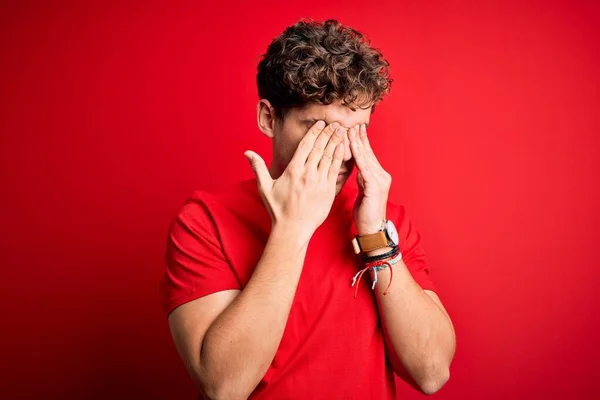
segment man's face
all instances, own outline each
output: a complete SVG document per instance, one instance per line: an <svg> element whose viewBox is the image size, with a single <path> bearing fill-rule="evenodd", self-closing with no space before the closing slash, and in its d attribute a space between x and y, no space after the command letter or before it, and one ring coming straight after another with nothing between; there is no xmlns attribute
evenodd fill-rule
<svg viewBox="0 0 600 400"><path fill-rule="evenodd" d="M310 104L300 108L295 108L288 111L283 120L275 123L273 141L273 159L272 172L282 173L292 158L300 141L306 134L311 126L318 120L323 120L328 125L337 121L346 131L344 138L344 157L336 184L336 195L341 190L354 168L347 132L349 128L359 124L369 124L371 112L371 108L352 110L340 102L336 102L329 105Z"/></svg>

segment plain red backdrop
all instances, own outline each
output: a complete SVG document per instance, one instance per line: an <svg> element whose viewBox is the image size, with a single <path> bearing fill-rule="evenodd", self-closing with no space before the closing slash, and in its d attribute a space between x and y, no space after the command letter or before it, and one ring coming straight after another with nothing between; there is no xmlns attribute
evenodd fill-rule
<svg viewBox="0 0 600 400"><path fill-rule="evenodd" d="M173 346L157 296L168 224L188 195L196 188L216 188L253 175L242 153L250 148L270 159L270 142L255 128L256 62L272 38L301 17L336 18L366 33L390 60L394 81L392 95L374 112L370 132L377 154L394 179L391 199L406 206L421 233L439 292L453 318L458 336L458 349L448 385L436 396L440 399L593 399L599 370L599 264L600 182L599 8L596 2L381 2L244 2L200 3L58 2L54 4L19 2L0 6L1 251L2 277L0 287L2 309L0 394L4 398L107 398L190 399L196 392ZM398 399L415 399L422 396L402 383Z"/></svg>

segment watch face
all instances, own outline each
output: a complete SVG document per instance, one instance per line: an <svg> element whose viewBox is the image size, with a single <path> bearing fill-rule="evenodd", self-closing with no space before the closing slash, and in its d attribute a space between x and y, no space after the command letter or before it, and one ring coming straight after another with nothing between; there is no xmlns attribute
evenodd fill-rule
<svg viewBox="0 0 600 400"><path fill-rule="evenodd" d="M387 234L392 243L397 246L399 245L399 236L394 224L391 220L387 220L386 224L386 228Z"/></svg>

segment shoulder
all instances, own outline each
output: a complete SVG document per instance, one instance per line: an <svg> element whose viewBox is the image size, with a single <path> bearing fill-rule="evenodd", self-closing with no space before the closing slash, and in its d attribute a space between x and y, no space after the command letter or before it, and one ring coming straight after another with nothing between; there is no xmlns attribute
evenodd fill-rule
<svg viewBox="0 0 600 400"><path fill-rule="evenodd" d="M233 205L242 204L252 198L259 197L256 184L256 178L248 180L239 181L217 189L207 190L209 189L199 189L192 192L188 199L186 204L193 203L217 203L227 205Z"/></svg>
<svg viewBox="0 0 600 400"><path fill-rule="evenodd" d="M408 217L406 207L402 204L394 201L388 200L387 205L387 219L393 220L391 221L398 226L401 225L407 221Z"/></svg>
<svg viewBox="0 0 600 400"><path fill-rule="evenodd" d="M221 188L212 190L202 189L195 190L187 199L178 214L178 218L182 218L193 221L202 221L209 220L225 212L238 211L256 205L260 205L262 201L258 192L256 184L256 178L248 180L240 181Z"/></svg>
<svg viewBox="0 0 600 400"><path fill-rule="evenodd" d="M398 232L400 239L405 242L405 244L413 245L420 242L420 233L415 225L410 213L404 204L391 201L388 201L387 208L387 218L393 222Z"/></svg>

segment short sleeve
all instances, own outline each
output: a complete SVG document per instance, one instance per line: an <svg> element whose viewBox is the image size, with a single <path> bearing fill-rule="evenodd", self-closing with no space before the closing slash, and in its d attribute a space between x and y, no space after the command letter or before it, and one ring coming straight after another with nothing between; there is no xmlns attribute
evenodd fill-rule
<svg viewBox="0 0 600 400"><path fill-rule="evenodd" d="M435 287L430 276L430 270L421 242L421 236L415 227L407 213L404 206L398 206L398 215L397 220L391 220L396 224L400 241L400 248L402 255L402 259L407 267L413 278L424 290L436 291Z"/></svg>
<svg viewBox="0 0 600 400"><path fill-rule="evenodd" d="M166 254L166 269L160 284L160 293L163 309L168 314L181 305L192 300L220 291L234 289L241 289L240 284L225 256L213 222L205 205L193 201L187 203L172 222L168 232Z"/></svg>

